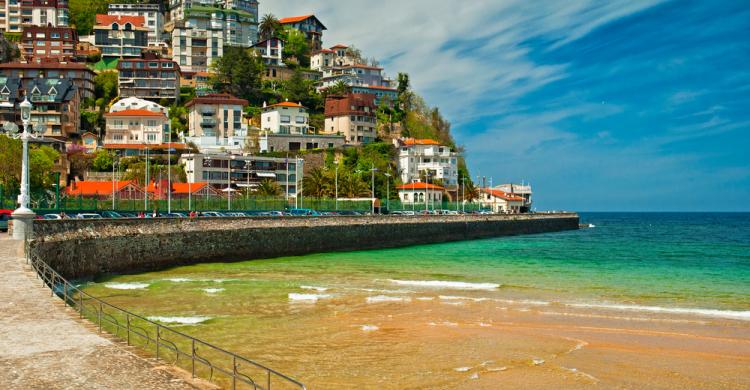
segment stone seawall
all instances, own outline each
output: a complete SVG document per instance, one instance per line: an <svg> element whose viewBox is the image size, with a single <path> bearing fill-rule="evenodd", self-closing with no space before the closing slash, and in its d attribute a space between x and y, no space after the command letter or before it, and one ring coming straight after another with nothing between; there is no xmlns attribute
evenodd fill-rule
<svg viewBox="0 0 750 390"><path fill-rule="evenodd" d="M35 237L30 243L30 255L42 259L65 277L77 279L112 273L129 273L167 268L172 266L219 261L237 261L324 252L386 248L513 235L541 233L578 229L579 217L573 213L509 215L402 216L348 217L230 218L170 219L78 220L39 220L34 223Z"/></svg>

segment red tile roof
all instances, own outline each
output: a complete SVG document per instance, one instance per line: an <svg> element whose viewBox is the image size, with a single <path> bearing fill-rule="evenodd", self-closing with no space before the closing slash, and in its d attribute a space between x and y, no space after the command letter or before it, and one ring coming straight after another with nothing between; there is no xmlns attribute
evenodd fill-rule
<svg viewBox="0 0 750 390"><path fill-rule="evenodd" d="M66 188L66 193L69 195L79 196L104 195L112 195L113 183L112 181L104 181L100 182L96 181L80 181L78 182L73 182L70 186ZM135 190L142 191L142 189L135 181L130 180L126 181L114 181L115 192L121 191L129 186L133 186Z"/></svg>
<svg viewBox="0 0 750 390"><path fill-rule="evenodd" d="M404 144L409 146L414 145L441 145L438 141L430 139L420 139L408 138L404 140Z"/></svg>
<svg viewBox="0 0 750 390"><path fill-rule="evenodd" d="M197 182L195 183L173 183L172 185L173 193L180 194L194 193L201 190L209 184L205 182Z"/></svg>
<svg viewBox="0 0 750 390"><path fill-rule="evenodd" d="M342 48L345 49L349 47L346 45L341 44L337 44L337 45L331 47L330 49Z"/></svg>
<svg viewBox="0 0 750 390"><path fill-rule="evenodd" d="M279 23L283 24L294 23L302 21L315 16L312 14L308 15L306 15L290 17L279 19Z"/></svg>
<svg viewBox="0 0 750 390"><path fill-rule="evenodd" d="M372 94L350 93L345 96L329 96L325 102L325 117L331 117L354 114L358 115L374 116L377 109L375 102L375 95ZM364 110L352 110L351 106L358 107L369 107L369 112L364 112Z"/></svg>
<svg viewBox="0 0 750 390"><path fill-rule="evenodd" d="M108 117L156 117L167 118L163 113L142 109L128 109L120 111L107 113L103 116Z"/></svg>
<svg viewBox="0 0 750 390"><path fill-rule="evenodd" d="M102 26L111 25L115 23L122 25L130 23L138 27L145 27L145 20L144 16L134 16L118 15L96 14L96 24Z"/></svg>
<svg viewBox="0 0 750 390"><path fill-rule="evenodd" d="M353 86L353 88L373 89L385 90L394 91L395 93L396 89L394 88L387 87L383 86L369 85L364 85L360 86Z"/></svg>
<svg viewBox="0 0 750 390"><path fill-rule="evenodd" d="M277 103L272 105L269 105L265 108L278 107L283 107L300 108L304 108L304 106L300 105L301 104L286 101L286 102Z"/></svg>
<svg viewBox="0 0 750 390"><path fill-rule="evenodd" d="M147 148L151 150L163 149L167 149L188 150L189 148L186 144L176 143L149 144L119 144L109 143L104 145L104 149L120 149L139 150L143 150Z"/></svg>
<svg viewBox="0 0 750 390"><path fill-rule="evenodd" d="M521 197L511 194L505 192L500 190L488 188L483 188L480 192L489 194L495 197L503 199L507 201L519 201L523 202L525 199Z"/></svg>
<svg viewBox="0 0 750 390"><path fill-rule="evenodd" d="M93 74L95 72L91 70L83 63L67 62L45 60L38 62L12 62L0 64L0 69L58 69L81 70L87 71Z"/></svg>
<svg viewBox="0 0 750 390"><path fill-rule="evenodd" d="M444 187L422 182L414 182L416 183L405 184L396 188L399 190L435 190L444 191L445 189Z"/></svg>

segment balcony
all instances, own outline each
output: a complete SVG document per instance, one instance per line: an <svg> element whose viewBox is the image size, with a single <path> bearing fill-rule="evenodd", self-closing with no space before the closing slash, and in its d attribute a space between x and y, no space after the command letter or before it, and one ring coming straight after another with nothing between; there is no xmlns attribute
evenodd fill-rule
<svg viewBox="0 0 750 390"><path fill-rule="evenodd" d="M216 119L208 118L203 118L201 122L201 127L212 127L216 126L217 122L217 120Z"/></svg>

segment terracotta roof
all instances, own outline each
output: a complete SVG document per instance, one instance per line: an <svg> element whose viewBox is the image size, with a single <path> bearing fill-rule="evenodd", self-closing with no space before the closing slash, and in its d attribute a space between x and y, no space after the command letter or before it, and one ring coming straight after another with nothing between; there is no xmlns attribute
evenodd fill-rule
<svg viewBox="0 0 750 390"><path fill-rule="evenodd" d="M430 139L420 139L408 138L404 140L404 144L407 145L441 145L438 141Z"/></svg>
<svg viewBox="0 0 750 390"><path fill-rule="evenodd" d="M104 14L96 14L96 25L110 25L116 23L122 25L129 23L142 28L145 24L145 18L142 16L111 15Z"/></svg>
<svg viewBox="0 0 750 390"><path fill-rule="evenodd" d="M290 17L279 19L279 23L283 24L299 22L315 16L312 14L308 15L306 15Z"/></svg>
<svg viewBox="0 0 750 390"><path fill-rule="evenodd" d="M488 188L481 189L481 193L486 193L498 198L500 198L509 201L520 201L522 202L526 200L522 197L516 196L512 194L509 194L503 191L495 189Z"/></svg>
<svg viewBox="0 0 750 390"><path fill-rule="evenodd" d="M186 144L178 143L147 144L119 144L109 143L104 145L104 149L122 149L139 150L143 150L147 148L152 150L161 149L167 149L188 150L189 148Z"/></svg>
<svg viewBox="0 0 750 390"><path fill-rule="evenodd" d="M279 107L283 107L300 108L304 108L304 106L300 105L301 104L286 101L284 102L278 103L271 105L269 105L264 108Z"/></svg>
<svg viewBox="0 0 750 390"><path fill-rule="evenodd" d="M394 91L395 93L396 89L394 88L387 87L383 86L369 85L365 85L363 86L352 86L352 88L356 88L373 89L385 90Z"/></svg>
<svg viewBox="0 0 750 390"><path fill-rule="evenodd" d="M185 194L190 193L194 193L201 190L209 184L205 182L197 182L195 183L172 183L173 193L179 194L183 193Z"/></svg>
<svg viewBox="0 0 750 390"><path fill-rule="evenodd" d="M71 62L46 61L34 62L12 62L0 64L0 69L62 69L81 70L85 70L91 73L96 73L84 65L86 64Z"/></svg>
<svg viewBox="0 0 750 390"><path fill-rule="evenodd" d="M399 190L424 190L428 189L431 190L437 190L444 191L445 189L444 187L422 182L414 182L416 183L405 184L396 188Z"/></svg>
<svg viewBox="0 0 750 390"><path fill-rule="evenodd" d="M341 44L337 44L337 45L331 47L330 49L340 48L344 48L345 49L349 47L346 45Z"/></svg>
<svg viewBox="0 0 750 390"><path fill-rule="evenodd" d="M375 102L375 95L371 94L354 93L350 93L345 96L330 96L326 99L324 112L326 117L330 117L355 114L369 116L374 116L377 109ZM364 110L352 110L351 106L360 107L369 107L371 112L364 112Z"/></svg>
<svg viewBox="0 0 750 390"><path fill-rule="evenodd" d="M163 113L142 109L127 109L125 110L107 113L103 116L108 117L156 117L167 118Z"/></svg>
<svg viewBox="0 0 750 390"><path fill-rule="evenodd" d="M81 196L92 195L112 195L113 183L112 181L80 181L78 182L73 182L70 186L66 188L66 193L69 195ZM137 191L142 191L142 189L135 181L130 180L126 181L114 181L115 192L118 192L130 185L134 186Z"/></svg>
<svg viewBox="0 0 750 390"><path fill-rule="evenodd" d="M335 51L328 49L322 49L317 52L313 54L324 53L335 53Z"/></svg>
<svg viewBox="0 0 750 390"><path fill-rule="evenodd" d="M198 97L195 98L187 103L184 107L190 107L196 104L207 104L211 105L228 104L246 106L250 103L247 100L238 98L230 94L225 94L210 94Z"/></svg>

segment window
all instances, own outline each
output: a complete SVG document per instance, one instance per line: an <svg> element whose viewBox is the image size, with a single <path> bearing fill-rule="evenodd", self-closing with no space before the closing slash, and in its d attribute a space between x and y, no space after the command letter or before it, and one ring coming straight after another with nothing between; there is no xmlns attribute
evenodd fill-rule
<svg viewBox="0 0 750 390"><path fill-rule="evenodd" d="M290 123L290 116L288 115L281 115L281 123Z"/></svg>
<svg viewBox="0 0 750 390"><path fill-rule="evenodd" d="M147 140L150 141L155 141L157 140L157 136L158 135L150 133L152 134L147 134Z"/></svg>
<svg viewBox="0 0 750 390"><path fill-rule="evenodd" d="M58 39L60 38L60 34L57 32L52 32L50 35L51 38L54 39Z"/></svg>
<svg viewBox="0 0 750 390"><path fill-rule="evenodd" d="M157 121L155 120L148 120L147 122L147 126L152 127L158 126L157 125Z"/></svg>

